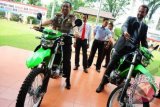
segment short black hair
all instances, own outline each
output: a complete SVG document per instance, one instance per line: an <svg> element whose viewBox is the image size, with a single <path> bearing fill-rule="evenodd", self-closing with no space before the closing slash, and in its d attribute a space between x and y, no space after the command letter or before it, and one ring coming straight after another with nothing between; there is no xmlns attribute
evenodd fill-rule
<svg viewBox="0 0 160 107"><path fill-rule="evenodd" d="M113 28L113 25L114 27L113 22L109 22L108 24L110 24Z"/></svg>
<svg viewBox="0 0 160 107"><path fill-rule="evenodd" d="M64 1L63 4L66 3L68 3L72 9L72 5L71 2L67 1Z"/></svg>
<svg viewBox="0 0 160 107"><path fill-rule="evenodd" d="M105 21L109 21L109 19L107 18L103 18L103 23Z"/></svg>
<svg viewBox="0 0 160 107"><path fill-rule="evenodd" d="M88 18L88 14L86 14L84 13L83 15L87 16L87 20Z"/></svg>
<svg viewBox="0 0 160 107"><path fill-rule="evenodd" d="M149 7L148 6L143 4L144 5L139 6L145 8L146 8L146 13L148 13L149 9Z"/></svg>

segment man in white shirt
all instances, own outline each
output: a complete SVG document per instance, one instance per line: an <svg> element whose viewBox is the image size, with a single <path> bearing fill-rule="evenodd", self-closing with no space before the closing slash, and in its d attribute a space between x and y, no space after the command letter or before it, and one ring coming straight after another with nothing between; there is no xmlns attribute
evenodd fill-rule
<svg viewBox="0 0 160 107"><path fill-rule="evenodd" d="M93 42L90 54L88 60L88 66L89 68L92 64L96 51L98 50L98 56L96 64L96 71L99 72L100 72L102 55L103 51L104 43L106 40L110 40L112 37L110 30L107 28L106 28L108 24L108 20L109 19L105 18L104 17L102 25L97 25L94 30L94 34L95 38Z"/></svg>
<svg viewBox="0 0 160 107"><path fill-rule="evenodd" d="M76 39L75 44L74 42L75 52L75 66L74 70L78 70L79 64L79 56L81 47L82 47L83 57L83 64L84 72L87 73L88 73L87 68L87 64L88 66L87 61L87 50L89 47L90 38L91 36L90 37L91 31L91 27L87 22L88 16L87 14L83 14L83 22L82 26L78 27L78 32L76 33L75 34L77 38Z"/></svg>

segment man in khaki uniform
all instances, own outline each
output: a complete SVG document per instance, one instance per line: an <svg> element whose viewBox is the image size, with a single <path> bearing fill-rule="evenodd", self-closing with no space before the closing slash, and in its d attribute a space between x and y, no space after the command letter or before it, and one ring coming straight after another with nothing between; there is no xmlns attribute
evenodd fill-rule
<svg viewBox="0 0 160 107"><path fill-rule="evenodd" d="M46 21L42 23L42 26L51 25L53 26L53 29L60 31L63 33L69 33L73 34L73 30L72 28L74 25L75 20L75 16L70 14L70 12L72 8L72 6L70 2L64 1L66 2L63 2L61 9L61 13L57 14L53 19L49 20ZM72 42L72 38L70 37L66 37L64 38L64 42L65 44L63 46L63 68L64 76L62 76L66 78L66 88L69 89L70 89L71 86L70 81L71 64L71 55L72 47L71 49Z"/></svg>

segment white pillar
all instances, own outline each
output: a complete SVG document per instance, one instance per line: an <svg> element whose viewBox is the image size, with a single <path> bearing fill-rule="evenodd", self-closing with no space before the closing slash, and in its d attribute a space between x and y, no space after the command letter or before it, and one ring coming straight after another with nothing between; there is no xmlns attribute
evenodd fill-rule
<svg viewBox="0 0 160 107"><path fill-rule="evenodd" d="M53 0L52 5L51 18L55 17L54 16L54 12L55 4L54 6L55 2Z"/></svg>
<svg viewBox="0 0 160 107"><path fill-rule="evenodd" d="M102 4L102 0L100 0L100 4L99 9L97 15L96 22L96 26L98 24L99 20L99 16L101 9Z"/></svg>
<svg viewBox="0 0 160 107"><path fill-rule="evenodd" d="M11 17L11 13L9 12L5 12L5 16L9 21Z"/></svg>

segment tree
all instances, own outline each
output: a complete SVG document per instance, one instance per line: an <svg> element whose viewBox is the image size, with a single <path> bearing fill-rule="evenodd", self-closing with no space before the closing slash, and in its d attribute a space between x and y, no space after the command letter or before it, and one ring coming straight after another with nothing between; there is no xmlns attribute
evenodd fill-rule
<svg viewBox="0 0 160 107"><path fill-rule="evenodd" d="M152 17L155 12L160 6L160 0L146 0L149 1L148 6L150 10L149 13L148 18L150 21Z"/></svg>
<svg viewBox="0 0 160 107"><path fill-rule="evenodd" d="M40 0L28 0L28 4L36 5L40 6L38 5L41 5L40 1L41 2Z"/></svg>
<svg viewBox="0 0 160 107"><path fill-rule="evenodd" d="M21 0L11 0L17 2L21 2Z"/></svg>
<svg viewBox="0 0 160 107"><path fill-rule="evenodd" d="M72 3L73 10L77 10L79 7L83 7L85 5L85 1L83 0L66 0Z"/></svg>
<svg viewBox="0 0 160 107"><path fill-rule="evenodd" d="M95 7L94 4L97 0L85 0L85 6L88 7L92 8Z"/></svg>
<svg viewBox="0 0 160 107"><path fill-rule="evenodd" d="M54 2L55 3L54 6L54 13L59 13L61 8L61 5L57 3L59 2L56 0ZM51 14L53 5L53 3L52 1L47 7L48 10L47 15L48 18L51 18Z"/></svg>
<svg viewBox="0 0 160 107"><path fill-rule="evenodd" d="M111 12L114 18L115 17L118 15L119 15L120 11L123 11L123 8L129 4L131 0L105 0L105 2L103 4L103 10L106 11Z"/></svg>

